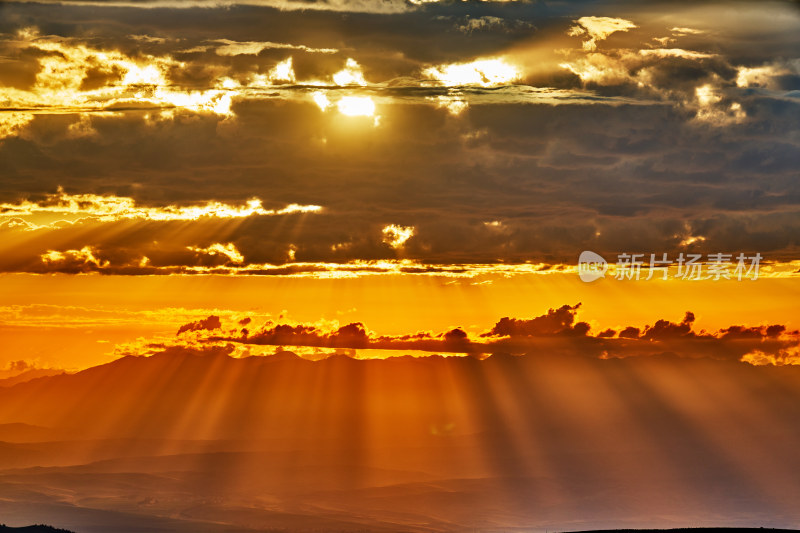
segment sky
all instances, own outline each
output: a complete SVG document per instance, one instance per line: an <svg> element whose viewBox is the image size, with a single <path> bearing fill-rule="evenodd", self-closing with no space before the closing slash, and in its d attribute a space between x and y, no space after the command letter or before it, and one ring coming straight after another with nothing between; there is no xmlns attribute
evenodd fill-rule
<svg viewBox="0 0 800 533"><path fill-rule="evenodd" d="M800 373L800 1L718 0L21 0L0 2L0 516L11 525L47 523L81 532L312 530L436 531L714 526L797 527Z"/></svg>
<svg viewBox="0 0 800 533"><path fill-rule="evenodd" d="M562 335L585 336L587 354L610 358L672 351L692 357L733 358L756 364L798 363L800 187L800 11L796 2L578 1L247 0L243 1L113 0L109 1L3 2L0 8L0 377L31 368L78 370L126 355L146 355L172 345L232 345L237 356L290 345L316 358L336 350L381 357L413 351L482 354L535 350L541 336L556 350ZM618 279L620 254L670 258L666 279ZM681 279L677 259L699 254L708 274L711 254L725 254L726 275ZM578 276L578 256L589 249L613 264L605 278L585 284ZM502 317L529 325L564 308L555 329L498 330ZM687 346L647 333L661 320L672 326ZM761 271L736 279L739 253L749 267L758 253ZM280 325L299 329L288 338L273 335ZM733 326L748 342L729 347ZM330 340L352 324L350 341ZM210 326L176 333L185 324Z"/></svg>

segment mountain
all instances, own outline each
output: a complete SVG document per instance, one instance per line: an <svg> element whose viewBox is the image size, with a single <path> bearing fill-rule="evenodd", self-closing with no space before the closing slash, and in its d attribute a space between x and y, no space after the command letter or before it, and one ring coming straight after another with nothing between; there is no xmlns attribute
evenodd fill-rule
<svg viewBox="0 0 800 533"><path fill-rule="evenodd" d="M11 527L3 525L0 525L0 533L8 532L11 533L74 533L63 529L59 529L44 525L38 525L19 527Z"/></svg>
<svg viewBox="0 0 800 533"><path fill-rule="evenodd" d="M65 440L78 437L79 433L62 428L57 429L45 427L22 423L8 423L6 424L0 424L0 442L20 443L45 442L59 440Z"/></svg>
<svg viewBox="0 0 800 533"><path fill-rule="evenodd" d="M8 387L42 377L64 374L64 370L54 369L30 369L14 376L0 379L0 387Z"/></svg>
<svg viewBox="0 0 800 533"><path fill-rule="evenodd" d="M605 530L590 530L568 533L662 533L731 533L735 531L767 533L795 533L799 530L791 529L759 528L735 528L713 527L705 528L683 528L661 529L627 529Z"/></svg>
<svg viewBox="0 0 800 533"><path fill-rule="evenodd" d="M756 367L738 362L655 357L604 360L569 356L494 356L489 358L401 357L384 360L357 360L342 355L311 362L284 351L279 357L230 358L224 350L170 349L150 357L127 357L73 374L46 377L0 389L0 435L18 436L17 442L0 442L0 516L19 524L45 520L83 533L205 531L459 531L470 528L485 531L606 527L678 527L688 524L788 527L798 521L800 420L800 368Z"/></svg>
<svg viewBox="0 0 800 533"><path fill-rule="evenodd" d="M582 442L581 432L593 427L569 422L563 418L566 411L579 420L605 421L618 429L617 436L639 428L640 411L647 414L656 434L668 442L691 433L692 420L684 420L674 410L680 406L689 418L714 418L716 424L740 425L714 391L726 388L740 389L739 403L769 415L752 421L761 425L778 418L787 424L772 424L764 431L794 434L800 414L800 368L755 367L737 362L649 357L609 360L577 357L495 356L485 360L434 356L421 358L401 357L379 360L358 360L342 355L311 362L287 353L274 357L231 358L222 351L169 350L150 357L127 357L77 373L51 376L0 389L0 424L26 424L49 428L67 428L85 438L130 438L209 439L314 437L358 440L368 432L391 440L506 430L509 422L521 429L530 424L549 432L549 440L559 436ZM598 432L601 441L613 438L605 432ZM685 397L694 397L697 403L686 405Z"/></svg>

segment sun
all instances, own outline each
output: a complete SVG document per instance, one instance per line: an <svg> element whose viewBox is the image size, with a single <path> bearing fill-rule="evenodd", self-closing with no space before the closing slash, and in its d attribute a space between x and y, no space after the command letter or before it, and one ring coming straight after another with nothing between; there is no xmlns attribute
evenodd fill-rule
<svg viewBox="0 0 800 533"><path fill-rule="evenodd" d="M375 104L370 97L358 96L344 96L337 103L337 107L340 113L347 116L355 117L359 116L370 117L374 117L376 108Z"/></svg>

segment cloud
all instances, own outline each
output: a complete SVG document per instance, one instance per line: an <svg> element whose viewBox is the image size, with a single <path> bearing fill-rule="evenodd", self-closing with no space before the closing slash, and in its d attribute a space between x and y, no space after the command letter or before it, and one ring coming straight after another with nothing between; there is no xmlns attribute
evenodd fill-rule
<svg viewBox="0 0 800 533"><path fill-rule="evenodd" d="M583 49L590 51L596 50L597 46L597 41L605 40L611 35L616 32L624 32L638 27L632 22L626 19L606 17L587 16L581 18L576 21L577 25L570 28L568 34L571 36L578 36L585 35L589 38L583 42Z"/></svg>
<svg viewBox="0 0 800 533"><path fill-rule="evenodd" d="M371 13L386 14L401 13L409 10L422 1L406 0L383 0L379 2L372 0L142 0L44 0L40 1L36 3L84 6L94 6L151 9L205 9L240 6L252 6L273 8L283 10L315 10L360 13ZM35 0L19 0L23 3ZM423 0L437 2L440 0ZM501 0L486 0L490 1L503 1Z"/></svg>
<svg viewBox="0 0 800 533"><path fill-rule="evenodd" d="M687 59L706 59L714 57L716 54L705 53L677 48L672 48L668 49L664 48L657 48L655 49L645 49L639 50L639 54L645 56L655 56L661 58L675 57Z"/></svg>
<svg viewBox="0 0 800 533"><path fill-rule="evenodd" d="M136 265L146 255L154 266L196 265L196 254L176 254L187 247L232 242L256 272L328 271L330 266L366 261L349 269L425 270L435 265L525 264L573 264L578 250L616 251L675 252L686 238L685 221L691 222L692 236L703 235L702 251L757 250L775 260L790 260L797 227L792 184L784 178L793 161L793 147L786 141L797 106L782 104L780 114L752 102L744 105L756 122L735 124L723 137L714 137L698 125L687 124L688 112L665 105L608 107L528 105L472 106L460 118L430 107L381 107L382 125L369 137L356 138L357 123L345 132L337 116L308 103L253 105L225 132L209 117L150 126L141 120L112 117L92 120L99 137L64 140L19 140L0 149L7 164L11 199L2 202L3 218L16 227L3 230L6 246L0 268L18 270L49 250L63 251L91 245L110 263ZM415 264L376 264L397 257L382 235L388 221L416 231L403 245L403 256ZM42 227L30 245L12 247L11 230L24 234L24 223ZM39 189L54 191L58 183L70 183L73 190L61 194L24 192L35 175ZM267 216L258 213L279 212L293 204L305 206L325 205L323 210ZM292 268L270 268L266 265L284 265L290 244L298 247ZM64 127L36 117L36 131ZM127 148L134 141L149 158L134 157ZM261 207L249 207L244 198L264 197ZM502 220L502 232L482 222ZM192 222L192 234L179 228L179 222ZM58 222L87 219L75 226ZM767 116L771 130L760 129ZM632 185L622 188L614 176ZM748 138L740 145L732 135ZM220 182L221 171L232 177Z"/></svg>
<svg viewBox="0 0 800 533"><path fill-rule="evenodd" d="M270 71L268 76L270 81L289 82L295 82L296 80L295 74L293 68L293 59L290 57L284 61L280 62L274 67Z"/></svg>
<svg viewBox="0 0 800 533"><path fill-rule="evenodd" d="M687 312L683 320L678 324L665 320L659 320L652 326L647 326L640 338L651 340L664 339L679 337L691 337L696 335L692 330L692 325L695 321L695 317L693 313Z"/></svg>
<svg viewBox="0 0 800 533"><path fill-rule="evenodd" d="M220 316L212 315L205 319L183 325L177 330L177 335L187 332L201 331L206 330L211 331L216 330L221 328Z"/></svg>
<svg viewBox="0 0 800 533"><path fill-rule="evenodd" d="M355 322L340 326L337 322L318 324L289 323L271 320L256 329L238 330L236 325L226 328L223 324L222 333L210 332L192 339L192 343L231 344L238 346L304 346L318 349L379 350L385 355L410 353L468 354L480 357L508 354L539 356L560 354L601 359L658 356L668 356L695 359L700 358L745 362L751 364L800 364L800 359L794 356L800 346L800 331L788 331L784 325L732 326L712 332L694 330L695 315L688 311L680 322L661 319L645 327L627 326L617 329L607 329L593 334L589 323L576 320L580 303L549 310L544 314L530 319L502 318L488 331L473 336L458 327L437 334L425 331L398 335L375 335L363 323Z"/></svg>
<svg viewBox="0 0 800 533"><path fill-rule="evenodd" d="M7 363L3 371L8 372L15 373L19 373L35 368L30 362L23 360L18 360L14 361L11 361Z"/></svg>
<svg viewBox="0 0 800 533"><path fill-rule="evenodd" d="M584 322L579 322L573 325L577 312L581 304L579 303L573 306L565 305L557 309L549 309L546 315L527 320L523 320L504 317L484 336L512 337L523 336L542 336L572 334L585 335L589 329L588 324Z"/></svg>
<svg viewBox="0 0 800 533"><path fill-rule="evenodd" d="M152 329L161 329L165 324L177 328L186 323L194 321L199 314L220 316L223 321L237 321L242 319L237 312L224 310L167 307L151 309L133 309L108 308L96 306L88 307L71 305L31 304L29 305L13 305L0 307L0 320L7 326L18 328L29 326L34 328L51 329L65 328L74 329L122 329L137 326ZM269 315L250 313L249 319L266 320Z"/></svg>
<svg viewBox="0 0 800 533"><path fill-rule="evenodd" d="M351 323L343 326L330 329L326 329L311 325L304 325L274 324L270 322L255 332L244 331L240 337L232 337L244 344L279 346L283 345L320 347L329 348L367 348L371 342L370 335L362 323ZM210 338L215 341L228 342L231 337L224 337L214 336Z"/></svg>
<svg viewBox="0 0 800 533"><path fill-rule="evenodd" d="M363 86L367 85L362 69L358 62L351 58L348 58L343 69L333 74L332 78L334 83L339 86L348 86L352 85Z"/></svg>
<svg viewBox="0 0 800 533"><path fill-rule="evenodd" d="M383 238L383 242L396 249L402 248L408 240L414 236L416 231L413 226L404 226L393 224L385 226L382 230Z"/></svg>
<svg viewBox="0 0 800 533"><path fill-rule="evenodd" d="M38 360L19 360L8 361L4 367L0 367L0 388L8 387L38 378L56 375L65 373L63 369L56 368L52 368L46 365L42 365Z"/></svg>
<svg viewBox="0 0 800 533"><path fill-rule="evenodd" d="M479 17L466 17L463 22L456 25L457 30L466 34L472 34L476 32L493 31L512 32L530 30L535 27L532 23L520 20L508 20L496 16L487 15Z"/></svg>
<svg viewBox="0 0 800 533"><path fill-rule="evenodd" d="M676 35L696 35L705 33L705 31L703 30L696 29L684 27L674 27L669 30Z"/></svg>
<svg viewBox="0 0 800 533"><path fill-rule="evenodd" d="M19 135L33 119L33 115L29 113L17 112L2 112L0 115L0 139L11 136Z"/></svg>
<svg viewBox="0 0 800 533"><path fill-rule="evenodd" d="M785 325L773 324L774 325L749 327L741 326L730 326L719 331L722 339L748 339L771 338L776 338L787 332Z"/></svg>
<svg viewBox="0 0 800 533"><path fill-rule="evenodd" d="M745 66L740 66L737 71L736 84L739 87L762 87L775 90L782 90L785 82L800 77L800 58L796 58L791 60L777 61L764 65L751 67Z"/></svg>
<svg viewBox="0 0 800 533"><path fill-rule="evenodd" d="M611 93L617 91L639 93L645 96L671 102L677 107L682 107L694 113L694 121L718 127L741 123L749 118L741 95L732 91L734 79L739 87L767 84L776 77L774 69L782 75L791 74L791 69L771 66L749 67L736 65L735 61L711 46L704 31L676 27L671 30L673 37L653 38L660 46L656 48L649 44L644 47L621 47L598 51L594 37L583 43L583 52L564 51L567 61L560 62L560 67L571 71L588 87L614 87ZM626 24L605 20L596 27L597 38L603 38L623 28L627 32ZM593 24L573 26L569 35L594 35L590 29ZM700 50L667 45L688 40L690 38Z"/></svg>
<svg viewBox="0 0 800 533"><path fill-rule="evenodd" d="M471 62L447 64L429 67L422 71L423 76L448 87L453 87L474 85L484 87L494 87L511 84L521 76L520 70L502 58L487 58L485 59L477 59Z"/></svg>
<svg viewBox="0 0 800 533"><path fill-rule="evenodd" d="M492 16L482 16L484 17L472 18L467 18L463 24L455 26L460 31L468 34L475 31L486 30L494 28L505 28L505 22L503 18Z"/></svg>
<svg viewBox="0 0 800 533"><path fill-rule="evenodd" d="M267 41L253 41L241 42L228 39L219 39L212 42L219 44L215 49L215 53L222 56L253 55L257 55L264 50L269 49L279 49L300 50L306 52L332 54L339 51L332 48L314 48L303 45L298 45L283 43L278 43Z"/></svg>
<svg viewBox="0 0 800 533"><path fill-rule="evenodd" d="M204 90L180 90L170 82L172 72L186 65L168 55L137 54L133 56L112 48L99 48L73 39L56 36L41 36L37 28L22 28L18 32L15 40L6 43L11 49L35 50L37 54L29 59L39 64L32 87L0 87L0 99L7 108L32 109L52 108L57 109L71 108L101 111L116 107L136 107L175 108L226 115L230 113L231 92L223 87L224 80L218 80L214 87Z"/></svg>
<svg viewBox="0 0 800 533"><path fill-rule="evenodd" d="M780 349L773 353L769 353L759 349L749 352L742 357L742 361L749 363L756 366L773 366L800 365L800 346L793 346L785 349Z"/></svg>
<svg viewBox="0 0 800 533"><path fill-rule="evenodd" d="M71 272L73 273L94 271L108 267L110 263L106 260L96 258L97 250L89 246L85 246L78 250L71 250L59 251L51 250L41 255L42 262L47 269L62 272Z"/></svg>
<svg viewBox="0 0 800 533"><path fill-rule="evenodd" d="M0 219L9 218L24 220L24 217L35 217L39 215L50 215L77 219L86 218L106 222L130 219L157 221L184 221L208 218L231 219L258 216L275 216L299 213L319 213L323 208L319 206L291 204L279 209L265 209L260 199L252 198L243 205L237 206L215 201L210 201L204 204L183 206L171 205L157 207L141 206L132 198L112 195L80 194L68 194L60 186L56 193L45 195L45 199L40 201L25 200L14 203L0 203Z"/></svg>
<svg viewBox="0 0 800 533"><path fill-rule="evenodd" d="M169 10L93 7L97 16L75 5L4 4L0 68L6 129L0 147L3 168L0 271L58 269L41 261L42 254L91 247L106 273L238 273L328 276L375 272L481 271L485 265L524 269L543 263L552 268L573 264L578 251L675 253L692 237L705 237L689 246L705 252L753 250L785 265L796 258L798 227L795 132L800 106L792 91L800 87L794 73L796 21L775 4L726 11L717 5L688 10L671 2L669 11L621 6L607 12L639 27L614 31L592 51L582 49L590 31L576 22L593 13L584 2L555 7L521 3L446 2L415 6L396 15L350 14L319 10L285 11L262 6ZM536 29L508 32L488 20L468 36L454 26L488 16L532 24ZM383 227L397 221L416 232L401 248L405 264L384 240ZM62 183L85 208L46 211L40 207ZM231 242L246 262L221 264L225 256L194 253L186 247L203 247ZM229 113L217 113L191 99L210 90L230 98ZM290 205L326 207L319 212L261 216L260 210L277 212ZM503 61L518 77L494 77L489 60ZM357 84L338 86L333 77L344 70ZM183 105L151 100L171 93L179 94ZM257 54L219 55L218 48L232 52L260 49ZM578 38L565 35L576 24L585 32ZM700 28L705 33L673 32L671 28ZM20 212L26 197L37 213ZM264 199L252 212L247 198ZM611 29L586 24L604 36Z"/></svg>
<svg viewBox="0 0 800 533"><path fill-rule="evenodd" d="M191 251L212 256L221 256L226 258L229 263L236 264L242 264L245 260L244 256L239 252L233 243L222 244L218 243L215 243L209 246L203 247L190 246L186 248Z"/></svg>

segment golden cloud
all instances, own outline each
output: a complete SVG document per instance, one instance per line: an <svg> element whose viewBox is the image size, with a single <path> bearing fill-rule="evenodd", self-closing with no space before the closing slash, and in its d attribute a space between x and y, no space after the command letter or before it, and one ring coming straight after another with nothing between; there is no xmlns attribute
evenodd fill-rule
<svg viewBox="0 0 800 533"><path fill-rule="evenodd" d="M219 39L214 41L220 45L216 48L215 53L222 56L255 55L266 49L283 49L298 50L306 52L330 54L338 52L338 50L333 48L314 48L303 45L296 45L284 43L279 43L267 41L247 41L243 42L226 39Z"/></svg>
<svg viewBox="0 0 800 533"><path fill-rule="evenodd" d="M427 68L422 71L423 76L440 84L449 87L467 86L472 85L483 87L496 87L512 83L521 77L521 72L517 67L509 63L503 58L487 58L465 63L444 64Z"/></svg>
<svg viewBox="0 0 800 533"><path fill-rule="evenodd" d="M32 88L24 90L12 87L0 87L0 102L5 108L30 109L66 109L103 110L126 104L139 106L174 107L223 115L229 115L233 93L222 86L223 80L219 80L218 86L203 91L184 91L173 86L169 79L169 70L186 67L184 63L165 55L160 56L144 54L134 57L117 50L103 50L56 36L41 36L35 27L19 31L14 45L19 48L32 48L44 53L38 60L40 68Z"/></svg>
<svg viewBox="0 0 800 533"><path fill-rule="evenodd" d="M344 68L333 75L333 80L336 85L341 86L347 86L351 85L366 86L367 84L361 67L354 59L350 58L347 60Z"/></svg>
<svg viewBox="0 0 800 533"><path fill-rule="evenodd" d="M34 202L26 200L15 203L0 203L0 220L5 218L25 222L25 217L33 217L46 214L77 220L87 218L104 222L128 219L137 219L155 221L184 221L208 218L234 219L255 216L271 216L301 213L317 213L322 211L322 206L291 204L279 209L265 209L260 199L252 198L243 205L236 206L216 201L209 201L204 204L183 206L171 205L154 207L138 205L133 198L110 195L80 194L69 194L60 188L55 194L48 194L43 201Z"/></svg>
<svg viewBox="0 0 800 533"><path fill-rule="evenodd" d="M591 51L596 50L596 45L597 41L606 39L613 33L621 31L626 31L638 27L632 22L621 18L601 17L588 16L582 17L576 21L577 25L570 28L568 35L573 36L587 35L588 39L582 43L584 50Z"/></svg>
<svg viewBox="0 0 800 533"><path fill-rule="evenodd" d="M382 231L383 237L383 242L396 249L402 248L409 239L415 235L416 229L412 226L404 226L393 224L391 224L384 227Z"/></svg>
<svg viewBox="0 0 800 533"><path fill-rule="evenodd" d="M62 267L67 266L74 267L78 267L82 270L93 270L106 268L110 263L106 260L101 260L96 257L96 251L93 247L85 246L79 250L75 250L55 251L51 250L42 255L41 259L44 264L50 266Z"/></svg>
<svg viewBox="0 0 800 533"><path fill-rule="evenodd" d="M188 250L203 254L214 256L225 256L232 264L239 264L244 263L245 259L233 243L222 244L218 243L215 243L205 248L192 246L187 247Z"/></svg>

